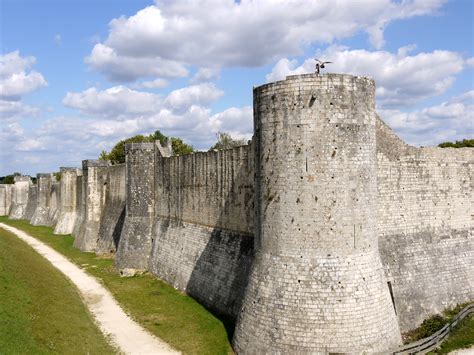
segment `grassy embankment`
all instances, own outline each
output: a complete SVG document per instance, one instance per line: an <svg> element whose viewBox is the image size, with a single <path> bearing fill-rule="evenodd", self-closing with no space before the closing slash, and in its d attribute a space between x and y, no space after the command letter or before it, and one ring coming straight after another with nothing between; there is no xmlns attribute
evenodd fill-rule
<svg viewBox="0 0 474 355"><path fill-rule="evenodd" d="M35 237L59 252L100 280L109 289L120 304L134 319L151 332L175 348L187 354L228 354L232 352L225 326L220 320L210 313L201 305L191 298L177 291L172 287L148 274L127 278L120 277L115 271L112 260L99 257L92 253L85 253L73 248L73 237L69 235L63 236L54 235L52 228L32 226L26 221L19 221L9 220L5 217L0 217L0 221L24 231Z"/></svg>
<svg viewBox="0 0 474 355"><path fill-rule="evenodd" d="M85 307L75 286L46 260L25 243L7 231L0 229L0 354L30 354L71 353L71 349L75 349L76 354L114 354L114 349L110 347Z"/></svg>
<svg viewBox="0 0 474 355"><path fill-rule="evenodd" d="M457 324L455 328L451 332L440 348L429 354L445 354L457 349L469 348L470 346L474 345L474 317L471 315L466 318ZM404 334L405 343L410 343L422 339L431 335L442 328L448 323L463 309L469 304L465 303L450 309L446 309L442 314L438 314L424 320L422 324L417 328Z"/></svg>

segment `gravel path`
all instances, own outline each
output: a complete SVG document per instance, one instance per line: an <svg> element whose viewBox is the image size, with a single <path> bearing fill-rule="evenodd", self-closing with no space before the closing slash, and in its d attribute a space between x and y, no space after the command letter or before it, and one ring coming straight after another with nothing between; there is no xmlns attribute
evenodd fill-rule
<svg viewBox="0 0 474 355"><path fill-rule="evenodd" d="M109 292L94 278L78 267L53 249L22 231L2 223L0 223L0 227L14 234L27 243L70 279L76 286L79 290L85 304L94 317L101 330L108 340L122 352L126 354L179 354L174 350L166 343L150 334L129 317L128 317Z"/></svg>

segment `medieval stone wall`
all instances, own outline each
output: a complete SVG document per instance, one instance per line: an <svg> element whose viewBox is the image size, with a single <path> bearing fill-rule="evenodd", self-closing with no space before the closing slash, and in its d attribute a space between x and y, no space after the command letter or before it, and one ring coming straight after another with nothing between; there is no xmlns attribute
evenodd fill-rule
<svg viewBox="0 0 474 355"><path fill-rule="evenodd" d="M378 184L378 194L379 198L377 223L381 256L385 267L388 282L390 282L401 328L404 331L414 328L430 315L441 312L445 308L474 299L474 248L473 219L474 155L473 149L433 148L418 148L407 146L379 119L377 132Z"/></svg>
<svg viewBox="0 0 474 355"><path fill-rule="evenodd" d="M195 298L211 310L238 319L234 342L237 353L360 352L383 352L400 342L400 332L416 327L425 318L455 304L474 300L474 244L473 225L474 149L417 148L406 145L376 116L374 104L374 83L371 79L342 75L311 75L295 76L256 88L254 92L255 133L252 145L216 152L201 152L183 156L170 156L170 149L155 143L134 143L126 146L126 164L114 166L95 160L84 160L82 170L63 168L61 182L54 182L50 174L38 177L38 185L33 185L29 177L19 176L11 188L0 185L0 212L14 219L45 220L41 224L55 226L57 233L73 233L76 247L84 251L115 254L116 267L125 275L146 270Z"/></svg>

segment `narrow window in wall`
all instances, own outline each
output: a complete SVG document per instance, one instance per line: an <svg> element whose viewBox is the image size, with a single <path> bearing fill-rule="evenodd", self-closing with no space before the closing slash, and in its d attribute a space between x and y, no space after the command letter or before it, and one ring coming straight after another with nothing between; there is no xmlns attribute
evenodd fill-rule
<svg viewBox="0 0 474 355"><path fill-rule="evenodd" d="M396 307L394 299L392 286L390 281L387 282L391 298L395 312L396 315L397 313Z"/></svg>

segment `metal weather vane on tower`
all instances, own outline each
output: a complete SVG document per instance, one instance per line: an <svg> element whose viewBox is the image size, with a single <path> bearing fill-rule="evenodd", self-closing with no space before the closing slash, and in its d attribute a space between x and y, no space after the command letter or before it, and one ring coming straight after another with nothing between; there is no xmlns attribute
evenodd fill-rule
<svg viewBox="0 0 474 355"><path fill-rule="evenodd" d="M315 59L316 62L315 69L316 74L320 74L320 69L321 69L325 68L325 64L332 63L334 62L328 61L322 61L316 58Z"/></svg>

